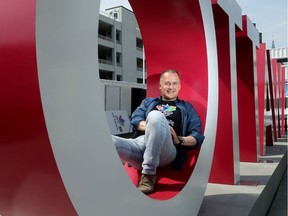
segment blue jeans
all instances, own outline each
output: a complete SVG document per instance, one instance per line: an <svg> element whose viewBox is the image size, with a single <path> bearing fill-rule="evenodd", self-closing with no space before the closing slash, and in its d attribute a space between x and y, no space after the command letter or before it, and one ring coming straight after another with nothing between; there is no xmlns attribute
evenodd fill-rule
<svg viewBox="0 0 288 216"><path fill-rule="evenodd" d="M146 120L146 124L145 135L142 135L134 139L127 139L112 135L112 138L118 153L122 161L127 161L129 164L137 169L142 170L142 174L155 175L156 173L157 167L162 167L172 163L176 156L176 149L173 143L168 123L165 117L161 112L157 111L151 111L148 115Z"/></svg>

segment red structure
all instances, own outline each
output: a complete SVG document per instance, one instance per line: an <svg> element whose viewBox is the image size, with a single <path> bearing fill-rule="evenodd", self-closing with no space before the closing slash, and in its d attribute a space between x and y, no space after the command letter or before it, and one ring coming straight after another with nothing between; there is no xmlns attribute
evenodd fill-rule
<svg viewBox="0 0 288 216"><path fill-rule="evenodd" d="M239 135L240 159L241 162L257 162L259 154L259 143L257 131L258 127L258 122L256 122L256 115L258 104L256 96L257 96L256 91L257 80L256 67L255 63L256 61L256 48L259 44L259 37L258 32L247 16L243 16L243 31L237 32L236 44L237 58L237 73L238 81L237 79L238 101L238 107Z"/></svg>
<svg viewBox="0 0 288 216"><path fill-rule="evenodd" d="M0 116L1 122L0 129L0 168L2 177L0 180L0 203L1 215L43 215L76 215L74 208L68 196L59 173L52 151L46 128L40 95L37 70L36 55L35 26L36 0L29 0L24 2L20 0L11 0L9 1L0 1L0 8L5 9L5 13L1 12L0 27L0 90L1 94L0 107Z"/></svg>
<svg viewBox="0 0 288 216"><path fill-rule="evenodd" d="M239 162L257 162L259 155L265 154L265 146L271 145L284 134L285 78L284 70L276 60L272 59L264 44L259 44L258 32L247 16L240 17L240 9L231 1L212 0L211 7L210 2L198 0L160 0L154 1L142 0L130 0L141 30L147 60L148 96L158 96L159 73L165 69L172 68L180 71L182 83L180 98L190 101L199 113L206 135L205 144L199 149L189 152L189 158L183 169L177 173L163 169L159 173L161 189L149 197L157 200L148 199L132 185L118 160L114 146L105 145L101 137L110 137L104 126L104 114L100 115L98 92L94 92L97 62L95 64L97 34L95 9L99 9L100 0L94 2L88 1L39 1L33 0L0 0L0 7L4 12L0 14L0 120L0 168L1 172L0 187L0 215L6 216L15 215L43 216L58 215L65 216L97 214L97 208L104 209L108 215L115 215L121 211L121 215L129 215L133 211L128 208L135 207L140 216L157 212L159 216L180 215L197 215L205 192L211 165L210 182L225 184L235 184L239 179ZM134 184L138 178L136 171L125 166ZM265 123L264 112L271 111L271 122ZM120 179L124 179L123 186L112 185ZM117 210L110 208L110 200L117 204ZM84 57L79 54L77 48L87 55ZM90 30L93 34L89 36L84 30ZM115 159L107 157L108 153L114 155ZM81 37L80 46L72 46L77 43ZM90 72L84 74L83 67ZM37 12L39 5L42 13ZM159 11L166 11L165 16ZM214 14L214 24L212 16L212 9ZM53 105L54 99L59 103ZM82 83L77 83L81 77ZM135 197L140 200L135 203ZM58 74L63 76L59 79Z"/></svg>
<svg viewBox="0 0 288 216"><path fill-rule="evenodd" d="M260 154L262 157L265 153L265 141L266 127L264 119L264 113L266 108L265 105L265 95L267 75L266 70L267 66L266 62L266 44L262 43L261 42L259 49L258 48L256 52L257 66L257 82L258 92L257 90L258 98L258 111L259 131L259 138L260 150Z"/></svg>
<svg viewBox="0 0 288 216"><path fill-rule="evenodd" d="M281 68L280 69L280 77L281 81L280 86L280 92L281 108L281 131L280 136L282 137L285 133L285 118L284 114L285 104L285 68L283 67Z"/></svg>
<svg viewBox="0 0 288 216"><path fill-rule="evenodd" d="M216 141L213 160L209 182L213 183L232 184L236 184L239 180L239 152L238 147L239 143L238 132L238 127L237 123L235 125L235 118L238 119L237 102L236 88L235 83L237 82L236 77L236 70L235 66L236 58L236 53L235 49L236 41L235 39L236 29L240 30L242 27L241 9L235 2L231 1L226 2L214 0L213 2L213 10L216 33L217 43L219 83L219 104ZM234 103L236 106L232 107Z"/></svg>
<svg viewBox="0 0 288 216"><path fill-rule="evenodd" d="M94 27L95 10L98 2L90 3L94 7L87 8L88 4L70 1L56 2L39 1L31 0L24 3L18 0L7 1L1 0L0 7L5 9L5 13L1 15L0 61L1 65L0 76L0 84L3 95L1 99L0 166L3 177L0 181L0 214L7 215L85 215L97 206L98 210L113 199L117 199L117 205L131 207L131 202L127 203L127 199L118 199L128 195L128 199L134 200L133 193L143 201L138 202L139 208L146 208L145 201L151 204L144 195L133 187L126 179L124 185L129 189L124 193L116 193L109 181L115 181L124 171L121 167L114 148L101 140L106 134L102 132L96 141L95 134L105 130L105 126L87 127L92 117L82 112L78 113L84 106L85 113L93 104L93 117L102 117L95 101L101 93L90 91L95 87L94 79L87 80L87 77L95 78L97 64L93 58L97 52L93 45L97 40L97 35L88 37L84 29L95 35L97 28L92 30L78 23L90 23L89 27ZM207 118L207 110L211 110L208 125L206 140L210 140L206 157L202 147L202 165L197 167L199 150L191 151L187 170L183 173L180 186L165 198L162 193L159 199L169 199L181 191L190 179L192 171L200 173L180 197L190 197L181 203L174 199L175 205L167 205L161 211L163 215L179 210L175 206L189 206L189 213L198 211L207 185L214 147L217 113L217 73L216 48L212 15L209 2L183 0L178 8L179 2L162 0L152 8L150 2L133 0L131 3L136 15L144 38L148 72L148 96L157 95L153 89L158 87L158 73L167 68L177 69L182 75L182 89L180 97L191 102L198 112L203 123L204 131ZM169 9L169 16L159 18L159 9ZM108 152L112 154L119 170L115 171L111 159L107 156ZM196 185L197 192L191 194L192 184ZM128 208L120 208L116 211L132 212ZM214 107L208 108L208 96ZM81 51L91 54L83 58ZM114 208L107 208L106 212L114 212ZM76 42L80 42L79 49L75 49ZM84 82L77 84L80 76ZM117 186L116 190L120 191L124 188ZM180 207L181 211L187 212L186 208ZM79 65L86 70L79 71ZM175 38L179 43L171 43ZM99 121L92 126L104 123ZM92 96L92 103L87 95ZM92 164L94 169L88 169ZM96 157L100 158L97 164ZM90 153L87 149L93 149ZM97 180L91 183L91 179ZM90 187L86 186L89 181Z"/></svg>
<svg viewBox="0 0 288 216"><path fill-rule="evenodd" d="M277 59L272 59L272 70L273 88L274 99L275 117L275 133L274 131L275 141L277 141L281 136L281 112L280 114L281 107L280 90L281 82L281 78L282 76L280 75L281 71L281 64L277 62Z"/></svg>
<svg viewBox="0 0 288 216"><path fill-rule="evenodd" d="M276 123L275 106L275 102L274 104L275 99L275 95L273 85L274 87L273 76L273 70L271 57L270 52L269 50L266 51L267 57L268 76L268 83L269 87L267 90L268 99L266 105L268 111L270 111L271 109L272 125L267 127L266 142L268 146L273 146L273 139L276 143L277 139Z"/></svg>
<svg viewBox="0 0 288 216"><path fill-rule="evenodd" d="M168 68L172 68L178 70L181 76L181 90L179 96L180 98L191 102L199 114L203 125L203 131L205 126L208 90L208 73L207 56L205 36L203 21L201 17L199 1L186 0L181 2L182 8L180 17L178 13L179 9L176 5L180 4L172 0L161 0L152 7L148 1L129 0L138 21L145 47L147 66L147 97L155 97L159 96L159 91L158 87L159 79L159 73ZM149 196L155 199L168 199L173 197L181 191L190 177L197 161L199 150L189 151L189 156L184 168L180 171L164 170L159 170L157 174L159 180L158 185L160 185L157 191ZM138 174L136 169L125 167L135 185L137 184ZM165 16L159 17L159 10L170 11ZM199 81L200 76L202 81L200 85ZM177 43L171 43L171 41L177 41ZM199 77L195 80L191 77ZM173 25L173 31L170 30ZM185 34L182 33L185 28Z"/></svg>

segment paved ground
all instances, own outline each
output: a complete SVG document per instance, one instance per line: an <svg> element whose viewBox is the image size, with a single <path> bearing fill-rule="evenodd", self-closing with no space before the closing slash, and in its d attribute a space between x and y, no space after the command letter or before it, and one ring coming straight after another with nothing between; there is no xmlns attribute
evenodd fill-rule
<svg viewBox="0 0 288 216"><path fill-rule="evenodd" d="M272 147L267 147L265 156L261 157L261 162L255 163L240 163L240 178L241 182L246 182L246 184L229 185L217 184L208 184L206 190L202 205L199 212L198 216L248 216L249 214L254 215L265 216L265 214L250 214L251 210L260 196L266 192L270 197L271 191L264 190L281 160L285 157L284 155L287 151L287 136L283 139L277 140L280 142L275 142ZM278 189L271 205L269 212L266 216L287 216L287 160L286 165L283 163L286 167L286 171L279 185L273 186ZM284 168L282 172L284 172Z"/></svg>
<svg viewBox="0 0 288 216"><path fill-rule="evenodd" d="M278 189L275 196L273 201L267 214L267 216L287 216L288 214L287 207L288 203L287 198L287 167L286 170L281 181ZM287 142L287 134L285 137L280 140L280 142L288 143Z"/></svg>
<svg viewBox="0 0 288 216"><path fill-rule="evenodd" d="M269 211L267 215L268 216L286 216L288 215L287 208L287 169L286 170L285 174L284 174L278 189L274 199L272 203Z"/></svg>

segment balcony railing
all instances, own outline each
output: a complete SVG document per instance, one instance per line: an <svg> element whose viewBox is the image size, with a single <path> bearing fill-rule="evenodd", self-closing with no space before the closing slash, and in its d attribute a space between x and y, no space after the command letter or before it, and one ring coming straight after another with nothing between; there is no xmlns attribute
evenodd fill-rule
<svg viewBox="0 0 288 216"><path fill-rule="evenodd" d="M143 46L142 48L140 47L136 47L137 50L142 52L143 50Z"/></svg>
<svg viewBox="0 0 288 216"><path fill-rule="evenodd" d="M98 33L98 38L102 38L101 39L113 42L113 39L110 37L99 34Z"/></svg>
<svg viewBox="0 0 288 216"><path fill-rule="evenodd" d="M143 67L137 67L137 71L143 71Z"/></svg>
<svg viewBox="0 0 288 216"><path fill-rule="evenodd" d="M113 65L113 62L111 60L99 59L98 58L98 62L104 64Z"/></svg>

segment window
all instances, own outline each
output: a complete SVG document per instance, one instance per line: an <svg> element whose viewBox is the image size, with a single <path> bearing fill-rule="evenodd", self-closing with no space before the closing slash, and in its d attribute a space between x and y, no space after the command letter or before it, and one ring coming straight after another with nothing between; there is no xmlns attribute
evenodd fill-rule
<svg viewBox="0 0 288 216"><path fill-rule="evenodd" d="M100 79L112 80L113 74L113 73L114 72L101 70L99 71L100 75L99 73Z"/></svg>
<svg viewBox="0 0 288 216"><path fill-rule="evenodd" d="M117 75L117 81L122 81L122 76L121 75Z"/></svg>
<svg viewBox="0 0 288 216"><path fill-rule="evenodd" d="M122 64L122 57L121 53L117 52L116 53L116 62L117 66L121 66Z"/></svg>
<svg viewBox="0 0 288 216"><path fill-rule="evenodd" d="M139 50L143 50L143 44L142 39L138 38L136 38L136 48Z"/></svg>
<svg viewBox="0 0 288 216"><path fill-rule="evenodd" d="M121 31L120 30L116 30L116 42L120 44L121 44Z"/></svg>
<svg viewBox="0 0 288 216"><path fill-rule="evenodd" d="M143 59L139 58L137 58L137 70L143 70Z"/></svg>

